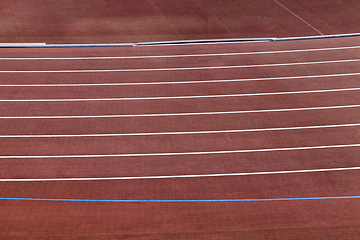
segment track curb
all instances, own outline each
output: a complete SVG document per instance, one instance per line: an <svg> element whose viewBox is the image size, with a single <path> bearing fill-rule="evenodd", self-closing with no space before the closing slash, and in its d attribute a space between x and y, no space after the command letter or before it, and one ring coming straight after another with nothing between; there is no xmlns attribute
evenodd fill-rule
<svg viewBox="0 0 360 240"><path fill-rule="evenodd" d="M148 46L154 46L175 45L198 44L216 44L220 43L251 42L270 42L283 41L306 40L311 40L332 38L351 37L355 37L360 36L360 33L352 33L348 34L323 35L315 36L288 37L282 38L243 38L221 39L214 39L192 40L164 41L150 42L126 43L97 44L58 44L36 43L0 43L0 48L66 48L99 47L125 47Z"/></svg>

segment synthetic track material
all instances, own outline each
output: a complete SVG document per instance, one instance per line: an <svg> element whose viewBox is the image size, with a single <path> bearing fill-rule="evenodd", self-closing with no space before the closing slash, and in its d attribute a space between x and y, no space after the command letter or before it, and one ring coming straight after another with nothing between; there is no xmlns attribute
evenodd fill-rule
<svg viewBox="0 0 360 240"><path fill-rule="evenodd" d="M239 43L190 46L162 46L125 49L115 48L89 51L82 49L49 49L5 50L2 60L1 72L0 131L0 194L2 222L0 237L41 238L66 237L109 238L119 237L168 239L215 238L236 238L241 235L246 239L290 238L328 239L332 237L356 239L360 236L359 187L360 146L359 129L360 106L359 87L359 38L333 39L262 43ZM47 72L65 69L129 69L132 65L142 69L185 68L181 71L122 72L74 73ZM195 49L194 54L207 54L200 57L169 57L116 59L116 56L172 56L189 55ZM190 70L192 66L210 66L214 69ZM227 69L222 66L250 66L258 67ZM276 50L277 54L245 54ZM217 55L225 52L238 53L230 56ZM299 50L334 48L330 50L306 51ZM329 64L305 64L311 62L330 62ZM347 62L333 62L337 59L347 59ZM81 98L89 101L68 101ZM91 60L74 58L95 57ZM275 63L277 67L264 67Z"/></svg>

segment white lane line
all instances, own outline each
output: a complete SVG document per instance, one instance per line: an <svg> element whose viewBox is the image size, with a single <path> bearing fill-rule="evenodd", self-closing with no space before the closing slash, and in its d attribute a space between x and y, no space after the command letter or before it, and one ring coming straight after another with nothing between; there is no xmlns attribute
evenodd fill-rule
<svg viewBox="0 0 360 240"><path fill-rule="evenodd" d="M163 179L186 178L196 178L219 177L223 177L242 176L265 175L288 174L306 173L321 172L344 171L356 170L360 170L360 167L347 167L345 168L337 168L319 169L297 170L270 171L264 172L253 172L235 173L213 174L179 175L157 176L141 176L135 177L137 176L131 177L110 177L76 178L53 178L31 179L0 179L0 182L29 182L52 181L89 181L112 180L131 180L154 179Z"/></svg>
<svg viewBox="0 0 360 240"><path fill-rule="evenodd" d="M303 108L299 108L277 109L273 109L251 110L229 111L221 112L200 112L176 113L142 114L135 114L113 115L74 115L60 116L62 115L56 116L0 116L0 119L72 119L95 118L121 118L144 117L158 117L181 116L192 116L213 115L236 114L258 113L279 112L303 111L318 110L340 109L351 108L356 108L360 107L360 105L342 105L338 106L313 107Z"/></svg>
<svg viewBox="0 0 360 240"><path fill-rule="evenodd" d="M317 32L322 35L324 35L324 34L314 27L299 16L297 15L289 9L282 4L280 3L276 0L274 0L274 1L285 9L293 15L299 19L310 27Z"/></svg>
<svg viewBox="0 0 360 240"><path fill-rule="evenodd" d="M210 134L233 133L253 132L274 131L298 130L315 129L332 128L351 127L355 127L360 126L360 123L356 123L354 124L349 124L327 125L314 126L294 127L270 128L251 129L229 130L200 131L184 132L156 132L136 133L102 134L61 134L41 135L37 135L33 134L29 135L0 135L0 138L51 138L74 137L106 137L129 136L145 136L168 135L182 135L205 134Z"/></svg>
<svg viewBox="0 0 360 240"><path fill-rule="evenodd" d="M260 81L284 80L299 79L325 78L335 77L356 76L360 75L360 73L346 73L342 74L317 75L296 76L286 77L257 78L239 79L210 80L187 80L183 81L161 82L136 82L114 83L86 83L80 84L82 83L58 84L0 84L0 87L77 87L100 86L122 86L145 85L161 85L184 84L191 84L214 83L218 83L237 82Z"/></svg>
<svg viewBox="0 0 360 240"><path fill-rule="evenodd" d="M360 144L348 144L344 145L335 145L317 146L295 147L278 148L258 149L253 149L231 150L212 151L192 152L172 152L150 153L133 153L111 154L98 154L90 155L92 154L78 155L24 155L4 156L0 156L0 159L43 159L66 158L99 158L122 157L141 157L164 156L174 156L197 155L203 155L222 154L245 153L267 152L284 151L310 150L319 149L345 148L360 147Z"/></svg>
<svg viewBox="0 0 360 240"><path fill-rule="evenodd" d="M137 72L160 71L174 71L195 70L199 70L222 69L227 69L246 68L267 67L288 66L305 65L322 64L341 63L356 62L360 61L360 59L345 59L341 60L322 61L314 62L296 62L288 63L266 64L244 65L218 66L211 66L189 67L167 68L141 69L95 69L73 70L1 70L0 73L88 73L117 72Z"/></svg>
<svg viewBox="0 0 360 240"><path fill-rule="evenodd" d="M20 58L12 57L6 57L0 58L0 60L11 60L15 61L28 60L97 60L120 59L137 59L160 58L172 58L195 57L203 57L222 56L226 56L249 55L267 54L290 53L303 52L324 51L343 50L352 49L356 49L360 48L360 46L348 46L346 47L336 47L328 48L306 49L284 50L274 51L252 52L240 52L220 53L198 54L188 54L166 55L142 56L120 56L106 57L102 56L98 57L60 57L56 58L42 57Z"/></svg>
<svg viewBox="0 0 360 240"><path fill-rule="evenodd" d="M239 97L263 96L280 95L302 94L321 93L337 92L352 91L356 91L360 90L360 88L347 88L343 89L333 89L311 90L303 91L281 92L255 93L233 94L211 95L205 95L183 96L157 97L135 97L113 98L106 98L84 99L0 99L0 102L70 102L91 101L124 101L147 100L161 100L184 99L188 99L211 98L216 98Z"/></svg>

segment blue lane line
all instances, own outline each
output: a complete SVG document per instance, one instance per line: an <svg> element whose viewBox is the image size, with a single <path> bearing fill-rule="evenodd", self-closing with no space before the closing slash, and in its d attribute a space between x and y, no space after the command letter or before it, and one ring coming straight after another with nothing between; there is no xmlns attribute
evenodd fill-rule
<svg viewBox="0 0 360 240"><path fill-rule="evenodd" d="M132 203L145 202L150 203L175 203L198 202L249 202L272 201L283 201L306 200L320 200L343 199L360 199L360 196L341 196L337 197L316 197L294 198L281 198L259 199L220 199L198 200L107 200L85 199L54 199L32 198L6 198L0 197L0 200L12 200L33 201L52 201L75 202L121 202Z"/></svg>

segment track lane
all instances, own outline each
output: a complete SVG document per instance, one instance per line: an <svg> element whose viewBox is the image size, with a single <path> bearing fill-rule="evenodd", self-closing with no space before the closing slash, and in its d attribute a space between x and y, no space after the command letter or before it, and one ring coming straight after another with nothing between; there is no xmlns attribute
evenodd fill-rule
<svg viewBox="0 0 360 240"><path fill-rule="evenodd" d="M349 127L325 129L310 129L300 130L278 131L254 132L209 134L183 135L135 136L101 137L75 138L0 138L2 143L0 148L1 156L45 156L82 155L90 156L95 155L120 154L142 154L177 153L180 155L185 155L189 152L200 152L198 155L219 151L246 150L290 148L320 146L345 145L350 144L360 144L359 137L360 127ZM124 156L131 161L131 156Z"/></svg>
<svg viewBox="0 0 360 240"><path fill-rule="evenodd" d="M95 73L25 73L2 73L1 84L9 84L9 80L13 84L28 84L41 83L46 84L69 83L97 83L140 82L159 82L199 80L235 79L242 78L273 77L296 76L305 76L310 74L301 66L297 65L292 66L288 66L285 73L283 68L277 67L271 67L266 70L260 69L246 68L220 70L216 71L202 70L195 70L190 72L186 71L177 71L174 75L174 71L147 72L117 72ZM354 68L354 70L348 70L348 72L358 72L358 69ZM344 73L341 69L338 73ZM348 64L349 66L354 64Z"/></svg>
<svg viewBox="0 0 360 240"><path fill-rule="evenodd" d="M48 60L26 61L1 60L0 72L13 70L14 71L56 70L70 70L93 69L147 69L170 68L182 68L200 66L216 66L239 65L270 64L287 63L299 61L304 62L331 61L343 59L348 59L357 58L360 54L360 48L355 49L345 49L324 51L304 52L265 54L255 54L232 56L185 57L175 58L149 58L127 59L79 60Z"/></svg>
<svg viewBox="0 0 360 240"><path fill-rule="evenodd" d="M1 70L1 73L95 73L118 72L136 72L167 71L181 71L204 70L231 69L245 68L276 67L288 66L309 65L327 64L350 63L359 63L360 59L356 58L357 59L340 59L325 61L303 62L296 61L294 62L279 63L261 64L256 64L234 65L214 65L210 66L206 65L194 66L179 67L157 68L136 68L114 69L67 69L45 70Z"/></svg>
<svg viewBox="0 0 360 240"><path fill-rule="evenodd" d="M38 87L20 87L0 86L1 100L24 99L87 99L110 98L164 97L189 96L201 96L212 95L264 93L307 91L354 88L360 87L360 72L359 75L347 76L342 76L311 78L301 78L258 80L254 80L234 82L228 82L202 83L200 82L188 84L140 85L118 86L82 86L48 87L44 86Z"/></svg>
<svg viewBox="0 0 360 240"><path fill-rule="evenodd" d="M214 115L200 116L181 116L149 118L103 118L99 123L98 119L29 119L0 119L0 125L2 126L0 130L1 135L22 134L59 134L118 133L164 132L195 131L201 131L235 129L272 128L281 127L308 126L333 125L336 124L357 123L360 116L360 108L344 108L342 109L314 110L306 111L280 112L237 114ZM288 119L287 123L279 120L279 119ZM218 125L221 121L221 126Z"/></svg>
<svg viewBox="0 0 360 240"><path fill-rule="evenodd" d="M293 54L287 53L285 54L278 54L282 56L264 56L260 55L256 56L255 55L243 56L227 56L205 57L171 58L171 60L167 58L132 59L121 59L99 60L80 60L35 61L2 61L0 71L12 70L17 71L56 70L66 70L109 69L149 69L172 68L182 68L200 66L215 66L261 64L271 64L289 62L294 62ZM333 58L335 60L341 58Z"/></svg>
<svg viewBox="0 0 360 240"><path fill-rule="evenodd" d="M293 53L321 52L322 51L333 51L342 50L344 51L353 49L354 50L358 49L360 46L355 45L353 46L348 46L328 48L327 47L323 48L296 49L289 50L267 51L243 52L223 52L219 53L189 54L178 54L156 55L151 55L129 56L97 56L63 57L1 57L0 60L3 61L38 61L40 60L45 61L68 60L109 60L114 59L112 60L121 59L145 59L168 58L177 58L200 57L211 57L232 56L253 55L270 54Z"/></svg>
<svg viewBox="0 0 360 240"><path fill-rule="evenodd" d="M171 179L122 180L96 181L57 182L28 182L0 183L2 196L5 192L7 197L41 198L70 199L194 199L262 199L287 197L348 196L356 196L360 195L360 187L350 183L360 180L358 170L343 172L309 173L274 175L248 176L213 178ZM217 189L216 193L210 189Z"/></svg>
<svg viewBox="0 0 360 240"><path fill-rule="evenodd" d="M30 87L50 87L93 87L116 86L141 86L146 85L150 86L155 85L165 85L188 84L207 84L211 83L213 84L247 82L259 81L259 82L263 81L286 80L298 80L315 79L328 78L330 79L336 77L349 77L356 76L360 75L360 72L353 72L351 73L347 73L319 75L307 75L291 76L254 78L220 79L196 80L171 81L149 82L125 82L91 83L60 83L38 84L37 83L31 84L7 84L5 83L0 85L2 87L21 87L25 88Z"/></svg>
<svg viewBox="0 0 360 240"><path fill-rule="evenodd" d="M232 173L237 172L254 172L292 170L334 168L352 167L360 165L357 159L360 149L356 147L352 148L338 148L295 151L284 151L226 154L202 155L170 156L156 156L132 157L131 160L124 158L74 158L52 159L0 159L1 170L0 173L2 179L13 178L56 178L89 177L125 177L171 175L198 174Z"/></svg>
<svg viewBox="0 0 360 240"><path fill-rule="evenodd" d="M358 104L360 101L360 95L355 91L347 92L318 93L308 94L297 94L289 96L285 95L225 98L203 99L178 99L166 100L130 101L125 103L121 101L72 102L11 102L4 103L0 104L0 109L3 117L20 116L69 116L73 115L78 116L107 115L120 114L118 115L135 114L153 114L192 113L217 111L221 112L241 110L270 109L277 109L300 108L312 107L312 103L316 103L316 106L334 106ZM137 118L142 116L133 116Z"/></svg>
<svg viewBox="0 0 360 240"><path fill-rule="evenodd" d="M358 200L354 199L340 199L326 201L320 200L272 202L258 204L250 202L242 203L191 203L147 203L137 204L131 203L115 204L109 203L59 202L13 201L1 201L4 211L4 222L0 227L0 231L11 236L16 235L9 229L18 229L17 226L23 226L19 231L27 229L34 229L33 236L44 236L44 228L42 218L47 220L47 236L63 238L70 234L79 238L96 239L100 237L106 238L124 235L134 238L178 239L191 238L210 238L215 236L221 238L236 238L240 235L248 239L266 239L270 236L280 238L284 236L300 236L308 238L316 238L321 235L327 238L335 237L353 239L359 237L359 212L357 208ZM65 224L72 221L75 217L82 220L82 227L76 227ZM25 218L19 218L20 213L28 215L34 221L29 221ZM160 234L154 229L162 229ZM96 231L96 238L91 234ZM228 224L233 221L239 224ZM106 233L102 232L105 227L107 229ZM195 218L193 212L198 213ZM121 228L121 234L117 230ZM109 218L113 220L109 223Z"/></svg>
<svg viewBox="0 0 360 240"><path fill-rule="evenodd" d="M9 84L9 80L13 84L41 84L76 83L93 83L136 82L157 82L161 81L165 82L174 81L193 81L206 80L229 79L252 78L262 78L296 76L317 75L332 74L357 73L359 68L359 62L345 62L341 64L316 64L316 66L304 65L277 66L265 68L245 68L223 69L181 71L139 72L107 72L83 73L84 72L73 73L3 73L1 84ZM337 65L336 70L332 68ZM33 80L35 77L36 81Z"/></svg>

